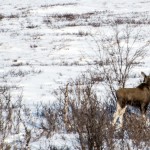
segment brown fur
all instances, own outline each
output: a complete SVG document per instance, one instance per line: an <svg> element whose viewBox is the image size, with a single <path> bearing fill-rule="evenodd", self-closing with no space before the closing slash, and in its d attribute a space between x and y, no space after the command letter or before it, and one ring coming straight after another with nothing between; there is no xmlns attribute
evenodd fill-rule
<svg viewBox="0 0 150 150"><path fill-rule="evenodd" d="M141 112L144 118L146 116L146 112L148 107L148 105L150 102L150 76L146 76L145 73L141 72L141 73L144 77L144 81L140 85L135 88L121 88L116 91L117 101L117 109L114 115L114 119L113 124L115 124L118 118L119 117L123 118L123 115L125 112L127 105L131 105L140 108ZM122 124L122 119L121 122Z"/></svg>

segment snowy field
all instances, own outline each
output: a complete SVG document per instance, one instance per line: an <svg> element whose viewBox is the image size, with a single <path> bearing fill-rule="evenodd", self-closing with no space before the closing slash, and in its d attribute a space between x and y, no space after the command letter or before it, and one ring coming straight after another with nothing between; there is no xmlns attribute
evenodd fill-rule
<svg viewBox="0 0 150 150"><path fill-rule="evenodd" d="M125 21L121 23L122 27L126 22L126 18L141 23L142 33L142 38L146 40L150 40L150 1L146 0L99 0L12 0L0 0L0 76L5 78L6 83L2 78L1 80L2 84L19 87L20 89L12 91L14 97L16 97L21 91L23 95L23 103L31 106L40 102L47 103L51 103L56 100L53 94L53 91L58 89L60 86L64 86L71 78L75 79L77 77L83 72L91 68L91 67L97 59L95 44L90 35L98 37L102 31L106 34L111 34L111 22L121 18ZM128 86L134 87L142 78L139 72L143 71L148 74L150 73L150 57L148 54L142 61L142 63L133 70L132 75L136 75L137 78L129 79ZM58 145L57 141L57 135L53 137L52 142L56 145ZM36 143L33 143L33 149L36 149ZM74 136L70 134L70 138L74 139ZM147 53L150 54L150 48ZM71 143L72 142L68 142L69 147ZM65 136L69 139L68 135Z"/></svg>
<svg viewBox="0 0 150 150"><path fill-rule="evenodd" d="M142 1L138 0L129 2L125 1L111 0L113 1L98 0L94 1L90 0L86 1L82 0L65 1L61 0L55 1L50 0L44 1L36 0L38 1L1 1L0 6L0 14L5 16L0 22L0 54L1 58L0 63L0 71L1 75L8 74L8 84L16 85L23 88L23 98L25 103L36 103L40 101L46 102L55 100L54 99L51 92L67 82L70 78L74 78L87 69L88 69L87 63L96 60L96 54L90 41L90 34L94 35L99 33L100 30L105 31L109 30L109 22L118 17L126 18L127 17L135 18L139 20L146 17L150 20L149 7L150 1ZM149 74L149 57L142 61L147 63L139 69L139 75L141 70L145 71ZM149 38L150 32L150 28L147 24L142 26L144 30L143 37ZM74 18L71 16L67 18L66 14L74 14L78 17ZM61 15L65 17L60 18Z"/></svg>

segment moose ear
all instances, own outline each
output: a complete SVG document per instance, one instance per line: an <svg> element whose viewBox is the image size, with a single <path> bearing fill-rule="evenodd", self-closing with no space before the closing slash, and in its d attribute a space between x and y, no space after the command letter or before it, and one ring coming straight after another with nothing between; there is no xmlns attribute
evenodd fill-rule
<svg viewBox="0 0 150 150"><path fill-rule="evenodd" d="M146 74L143 72L141 72L142 76L145 77L146 77Z"/></svg>

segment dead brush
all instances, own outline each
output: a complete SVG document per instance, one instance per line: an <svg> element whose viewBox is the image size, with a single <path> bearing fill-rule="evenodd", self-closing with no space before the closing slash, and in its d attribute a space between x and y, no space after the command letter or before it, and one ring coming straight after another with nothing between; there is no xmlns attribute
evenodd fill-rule
<svg viewBox="0 0 150 150"><path fill-rule="evenodd" d="M146 148L147 146L147 149L150 145L149 140L150 142L150 127L146 124L146 120L145 122L142 117L136 116L138 115L132 114L133 115L126 114L125 116L125 120L126 120L124 124L124 130L126 130L128 138L132 140L132 142L133 146L139 149L143 149L144 147Z"/></svg>
<svg viewBox="0 0 150 150"><path fill-rule="evenodd" d="M74 6L78 4L76 3L61 3L63 4L58 3L57 4L43 5L40 6L43 8L53 7L62 6L72 6L73 5Z"/></svg>
<svg viewBox="0 0 150 150"><path fill-rule="evenodd" d="M6 17L4 15L0 14L0 20L1 20Z"/></svg>
<svg viewBox="0 0 150 150"><path fill-rule="evenodd" d="M83 76L75 81L73 81L66 85L66 87L61 89L62 94L63 94L60 100L62 108L62 118L65 125L66 131L70 133L70 132L77 133L79 137L79 142L82 150L89 149L104 149L104 147L110 147L112 150L114 147L114 139L113 141L114 132L115 128L111 126L110 115L111 114L107 111L109 106L106 107L106 105L102 104L100 98L99 100L97 96L94 89L95 84L97 84L97 79L95 82L91 80L84 75Z"/></svg>

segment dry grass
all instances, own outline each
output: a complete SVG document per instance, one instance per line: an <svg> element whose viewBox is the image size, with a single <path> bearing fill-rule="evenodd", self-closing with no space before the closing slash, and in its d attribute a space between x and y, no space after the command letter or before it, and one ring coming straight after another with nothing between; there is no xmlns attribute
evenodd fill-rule
<svg viewBox="0 0 150 150"><path fill-rule="evenodd" d="M57 3L57 4L43 5L40 7L46 8L51 7L64 6L74 6L78 4L76 3L64 3L60 4L62 3Z"/></svg>

